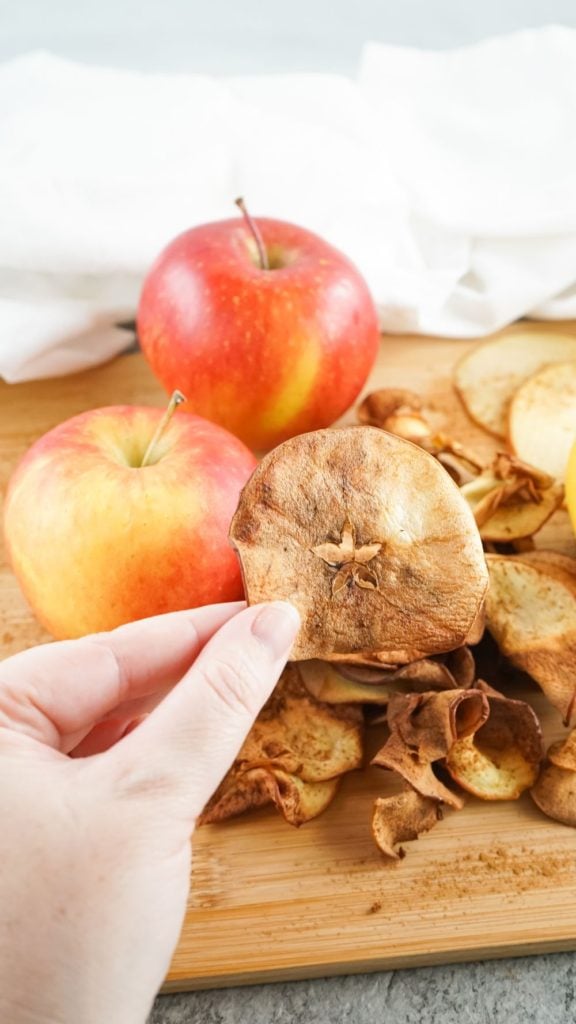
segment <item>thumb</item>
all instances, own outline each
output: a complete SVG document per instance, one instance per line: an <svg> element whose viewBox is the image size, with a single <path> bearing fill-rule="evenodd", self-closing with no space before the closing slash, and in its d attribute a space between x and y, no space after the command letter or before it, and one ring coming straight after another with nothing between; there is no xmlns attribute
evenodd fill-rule
<svg viewBox="0 0 576 1024"><path fill-rule="evenodd" d="M292 605L279 601L245 609L224 625L205 646L194 664L181 681L137 729L122 740L104 756L118 761L122 789L130 795L161 794L185 803L185 817L193 823L231 765L258 713L270 695L286 663L300 624L299 615Z"/></svg>

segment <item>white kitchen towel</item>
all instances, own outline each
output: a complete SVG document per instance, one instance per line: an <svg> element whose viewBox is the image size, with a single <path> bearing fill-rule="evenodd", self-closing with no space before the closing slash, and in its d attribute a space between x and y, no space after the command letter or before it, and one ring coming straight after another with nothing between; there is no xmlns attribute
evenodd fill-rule
<svg viewBox="0 0 576 1024"><path fill-rule="evenodd" d="M114 325L134 315L142 278L157 253L173 236L191 225L237 214L232 199L243 193L252 212L302 223L344 250L365 274L378 305L384 330L471 337L491 332L524 314L553 319L576 316L576 30L555 27L518 33L450 52L426 52L371 43L365 48L357 80L321 74L301 74L232 79L137 73L82 66L40 52L0 65L0 375L10 381L73 372L109 358L126 344L126 333Z"/></svg>

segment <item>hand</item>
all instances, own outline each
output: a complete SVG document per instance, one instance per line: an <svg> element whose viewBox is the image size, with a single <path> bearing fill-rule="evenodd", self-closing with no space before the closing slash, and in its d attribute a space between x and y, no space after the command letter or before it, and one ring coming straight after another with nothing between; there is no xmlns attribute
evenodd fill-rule
<svg viewBox="0 0 576 1024"><path fill-rule="evenodd" d="M167 970L183 921L190 876L190 839L195 820L233 760L254 719L271 692L284 665L299 625L296 611L281 602L242 610L242 605L222 605L163 616L128 625L109 633L47 645L15 656L0 664L0 1020L16 1024L143 1024Z"/></svg>

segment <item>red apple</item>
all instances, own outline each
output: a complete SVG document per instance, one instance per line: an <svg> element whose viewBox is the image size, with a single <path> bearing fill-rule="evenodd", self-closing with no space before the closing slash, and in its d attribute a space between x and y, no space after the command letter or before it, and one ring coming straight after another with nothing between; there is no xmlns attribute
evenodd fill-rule
<svg viewBox="0 0 576 1024"><path fill-rule="evenodd" d="M112 628L135 619L179 609L241 598L243 591L237 559L226 537L240 491L255 466L255 458L240 441L217 425L180 411L158 437L158 428L166 414L155 408L119 406L92 410L64 422L33 444L10 481L5 508L5 535L10 559L27 599L43 625L57 638L73 637Z"/></svg>
<svg viewBox="0 0 576 1024"><path fill-rule="evenodd" d="M186 393L192 410L222 425L256 449L269 448L296 434L330 425L354 402L373 364L379 343L378 316L367 286L357 269L343 254L311 232L290 223L269 219L252 220L247 214L242 218L205 224L182 233L161 253L145 280L138 310L138 335L142 349L157 377L169 392L178 386Z"/></svg>

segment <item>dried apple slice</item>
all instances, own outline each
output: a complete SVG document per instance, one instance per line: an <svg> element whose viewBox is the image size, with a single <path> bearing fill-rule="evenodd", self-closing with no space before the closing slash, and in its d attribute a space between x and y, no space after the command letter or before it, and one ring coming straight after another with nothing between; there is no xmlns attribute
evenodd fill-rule
<svg viewBox="0 0 576 1024"><path fill-rule="evenodd" d="M563 486L557 483L553 477L505 453L500 453L494 460L493 464L472 480L461 487L461 492L470 505L482 538L485 542L504 543L532 536L537 533L562 502L564 494Z"/></svg>
<svg viewBox="0 0 576 1024"><path fill-rule="evenodd" d="M286 667L279 683L251 729L234 763L239 769L273 765L284 772L293 773L307 782L324 781L359 767L362 762L362 716L359 709L345 706L334 707L313 697L302 680L298 666L290 664Z"/></svg>
<svg viewBox="0 0 576 1024"><path fill-rule="evenodd" d="M361 766L363 753L363 720L361 711L349 703L335 707L316 699L305 686L298 666L289 664L284 671L278 685L251 729L231 769L204 810L200 820L201 824L213 823L274 801L290 824L298 825L321 812L335 795L338 777Z"/></svg>
<svg viewBox="0 0 576 1024"><path fill-rule="evenodd" d="M363 424L381 428L415 443L426 447L431 434L431 428L421 411L422 402L418 395L408 390L385 388L371 393L364 398L357 411L359 422Z"/></svg>
<svg viewBox="0 0 576 1024"><path fill-rule="evenodd" d="M537 564L531 564L517 556L511 557L488 555L487 559L490 575L490 584L486 604L487 626L502 653L517 667L526 672L538 683L549 700L561 713L565 721L569 721L574 709L576 690L576 581L566 573L563 578L553 576Z"/></svg>
<svg viewBox="0 0 576 1024"><path fill-rule="evenodd" d="M573 731L565 740L552 744L547 753L545 766L531 792L531 796L538 807L549 817L569 826L576 827L576 731Z"/></svg>
<svg viewBox="0 0 576 1024"><path fill-rule="evenodd" d="M543 753L541 728L537 716L531 707L523 701L509 699L482 681L477 681L475 687L485 694L488 699L490 712L487 721L473 734L456 741L446 755L445 764L452 778L464 789L485 800L515 800L526 790L533 786L538 776Z"/></svg>
<svg viewBox="0 0 576 1024"><path fill-rule="evenodd" d="M486 625L485 604L483 602L465 640L465 647L474 646L480 643L485 633Z"/></svg>
<svg viewBox="0 0 576 1024"><path fill-rule="evenodd" d="M512 398L509 411L508 434L510 445L518 457L545 471L559 481L564 481L568 457L576 436L576 351L572 362L558 363L545 367L525 381Z"/></svg>
<svg viewBox="0 0 576 1024"><path fill-rule="evenodd" d="M251 604L273 599L290 600L300 612L302 626L291 655L295 660L340 658L344 655L378 655L392 665L452 649L463 643L480 609L488 582L481 542L469 508L455 485L435 459L418 447L374 427L354 427L337 430L324 430L292 438L265 456L244 488L231 527L230 538L239 555L248 599Z"/></svg>
<svg viewBox="0 0 576 1024"><path fill-rule="evenodd" d="M553 550L543 549L534 549L534 550L520 553L517 557L521 561L541 567L543 571L552 575L563 574L567 574L576 579L576 559L562 553Z"/></svg>
<svg viewBox="0 0 576 1024"><path fill-rule="evenodd" d="M198 820L198 825L213 824L221 822L266 805L272 803L272 799L266 771L259 769L253 772L238 773L235 769L231 769L226 776L204 809Z"/></svg>
<svg viewBox="0 0 576 1024"><path fill-rule="evenodd" d="M421 694L393 695L388 706L389 739L372 760L373 765L395 771L422 796L443 802L455 808L462 807L462 798L442 783L435 773L434 766L443 761L457 741L473 734L483 725L489 714L488 700L482 692L475 690L456 690Z"/></svg>
<svg viewBox="0 0 576 1024"><path fill-rule="evenodd" d="M549 332L516 331L505 335L501 335L484 342L470 350L461 358L455 369L454 384L471 418L486 430L500 438L506 438L508 408L513 395L525 380L549 364L564 362L576 358L576 337ZM534 462L534 458L526 458L530 462Z"/></svg>
<svg viewBox="0 0 576 1024"><path fill-rule="evenodd" d="M407 788L398 794L384 798L379 798L375 801L372 822L372 834L377 845L383 854L394 859L400 859L406 854L400 843L414 840L434 827L442 817L441 807L437 801L422 796L413 789Z"/></svg>
<svg viewBox="0 0 576 1024"><path fill-rule="evenodd" d="M430 658L417 660L393 669L384 669L376 670L361 665L349 664L338 664L338 671L346 677L354 679L358 682L370 678L365 674L373 671L378 671L381 685L389 687L391 691L396 690L403 692L410 690L418 691L452 689L456 687L455 677L441 655Z"/></svg>
<svg viewBox="0 0 576 1024"><path fill-rule="evenodd" d="M421 399L411 391L388 388L369 393L357 409L358 420L363 424L378 427L420 446L437 458L446 470L459 485L471 480L483 467L483 462L477 454L466 449L461 443L434 429L423 412Z"/></svg>
<svg viewBox="0 0 576 1024"><path fill-rule="evenodd" d="M297 827L318 816L326 809L335 797L340 782L339 778L310 783L277 768L266 768L262 767L227 776L225 782L206 807L199 819L199 825L215 824L273 802L281 812L288 823Z"/></svg>
<svg viewBox="0 0 576 1024"><path fill-rule="evenodd" d="M304 683L308 690L317 700L332 704L341 704L358 703L365 704L386 705L390 697L391 690L385 685L371 683L367 684L343 677L330 663L314 660L298 663Z"/></svg>
<svg viewBox="0 0 576 1024"><path fill-rule="evenodd" d="M308 690L317 700L332 704L354 703L386 705L394 692L453 689L458 686L469 686L474 674L474 659L465 647L448 655L445 662L438 660L426 659L388 670L356 665L338 664L337 668L331 663L318 660L312 660L298 663L299 671ZM456 683L456 675L463 681Z"/></svg>
<svg viewBox="0 0 576 1024"><path fill-rule="evenodd" d="M447 668L452 676L456 688L465 689L472 687L476 676L475 661L474 657L468 646L464 646L456 649L445 656L444 661L445 668Z"/></svg>

